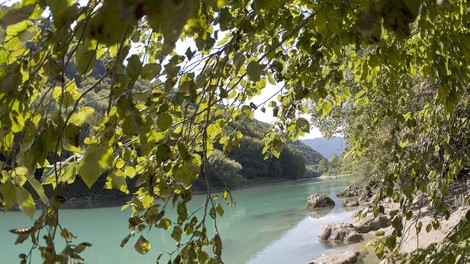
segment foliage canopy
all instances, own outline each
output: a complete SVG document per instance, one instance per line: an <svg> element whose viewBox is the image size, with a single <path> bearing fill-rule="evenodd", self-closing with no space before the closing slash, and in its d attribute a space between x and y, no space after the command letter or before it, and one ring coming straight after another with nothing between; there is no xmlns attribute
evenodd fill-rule
<svg viewBox="0 0 470 264"><path fill-rule="evenodd" d="M134 248L143 255L151 249L142 232L153 227L169 230L179 247L170 256L174 262L221 263L222 241L217 232L217 220L223 213L221 202L208 191L202 219L187 211L186 204L191 198L190 186L198 178L201 165L208 183L210 178L209 159L218 143L226 153L240 144L243 134L227 125L253 118L254 110L271 111L277 120L264 140L263 154L278 156L286 143L309 131L310 124L302 115L310 110L330 132L339 127L346 131L352 156L366 155L379 147L389 150L381 163L385 188L383 194L401 202L404 216L416 190L429 194L437 209L445 212L442 200L449 186L468 165L468 138L460 132L468 130L468 108L470 45L470 18L468 1L361 0L347 1L265 0L261 1L199 0L115 0L79 2L75 1L24 0L0 11L0 151L1 157L0 199L2 207L9 209L15 204L32 218L36 204L26 186L33 188L46 206L31 228L17 231L19 244L30 237L39 248L45 262L65 262L70 258L77 259L89 243L74 244L74 236L60 224L57 211L61 202L60 189L80 177L90 188L102 173L107 173L106 187L128 192L127 179L135 179L138 188L128 205L133 210L129 221L130 235L123 240L122 245L136 235ZM98 58L106 61L105 72L83 90L77 88L77 79L68 79L66 73L74 63L77 74L85 77L92 74ZM268 84L279 86L277 99L256 105L248 101L264 89L273 89ZM93 105L85 103L86 95L99 89L103 95L100 106L104 106L106 114L101 117ZM55 249L53 241L57 231L67 243L62 251ZM469 246L467 234L455 248L452 254L461 254ZM51 184L58 194L50 200L44 193L44 185ZM178 219L167 219L164 213L173 206L178 211ZM211 218L215 226L215 235L208 235L207 225ZM182 53L174 48L185 40L190 43ZM147 89L136 89L140 79L151 83ZM47 177L35 178L34 171L45 168ZM46 229L45 242L39 240L39 231ZM89 133L80 138L83 127L89 127ZM222 197L230 203L230 194L227 190ZM386 244L391 250L397 244L390 240ZM468 219L459 227L468 230ZM21 255L22 261L30 260L29 255ZM207 247L213 248L210 256L206 251Z"/></svg>

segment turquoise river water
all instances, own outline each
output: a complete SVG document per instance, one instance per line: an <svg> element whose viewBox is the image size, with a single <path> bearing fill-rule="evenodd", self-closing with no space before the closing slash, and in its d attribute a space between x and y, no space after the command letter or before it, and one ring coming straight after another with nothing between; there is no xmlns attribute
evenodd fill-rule
<svg viewBox="0 0 470 264"><path fill-rule="evenodd" d="M294 183L234 191L233 196L236 203L231 207L225 206L225 215L217 220L218 228L223 241L223 257L226 264L262 264L307 263L325 253L345 251L348 247L339 248L321 244L316 237L323 224L347 222L353 212L343 210L340 199L335 198L335 193L347 186L348 180L334 179ZM136 238L130 240L124 248L119 248L120 241L128 234L127 221L130 211L120 211L121 207L106 207L90 209L61 209L60 221L62 225L78 237L77 242L89 241L94 245L82 254L88 264L154 263L159 252L175 249L175 243L167 234L159 229L154 229L149 233L143 232L152 244L152 249L145 255L141 255L132 248ZM14 246L15 236L7 231L11 229L30 226L32 222L29 218L19 212L0 213L0 263L19 263L18 254L29 251L29 239L22 245ZM332 209L312 215L305 210L307 196L317 192L327 193L338 204ZM191 207L196 208L202 204L203 196L195 196ZM32 263L41 263L37 253Z"/></svg>

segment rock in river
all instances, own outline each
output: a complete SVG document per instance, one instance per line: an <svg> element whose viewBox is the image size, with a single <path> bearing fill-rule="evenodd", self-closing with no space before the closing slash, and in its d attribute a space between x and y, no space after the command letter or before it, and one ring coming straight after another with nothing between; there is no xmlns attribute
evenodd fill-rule
<svg viewBox="0 0 470 264"><path fill-rule="evenodd" d="M367 215L363 216L364 217L359 217L360 212L359 211L354 214L353 215L350 221L350 223L354 225L359 233L366 233L372 231L376 231L389 225L389 221L388 217L382 214L379 214L376 218L372 212L368 212Z"/></svg>
<svg viewBox="0 0 470 264"><path fill-rule="evenodd" d="M359 206L359 201L357 199L351 198L347 198L343 200L343 207L352 207Z"/></svg>
<svg viewBox="0 0 470 264"><path fill-rule="evenodd" d="M323 226L319 233L318 237L320 241L327 242L342 243L346 244L355 243L362 241L363 239L362 235L357 232L355 227L351 224L347 224L341 223L343 224L328 224Z"/></svg>
<svg viewBox="0 0 470 264"><path fill-rule="evenodd" d="M310 262L309 264L351 264L356 263L357 260L359 255L359 252L355 251L349 251L338 254L331 254L333 255L324 254L319 258L315 260Z"/></svg>
<svg viewBox="0 0 470 264"><path fill-rule="evenodd" d="M346 189L336 194L336 196L341 198L352 197L356 197L361 196L362 192L362 188L360 187L358 187L348 186Z"/></svg>
<svg viewBox="0 0 470 264"><path fill-rule="evenodd" d="M307 205L307 209L309 210L313 210L317 208L330 207L334 207L335 205L335 203L331 198L324 194L316 193L317 194L313 194L308 197Z"/></svg>

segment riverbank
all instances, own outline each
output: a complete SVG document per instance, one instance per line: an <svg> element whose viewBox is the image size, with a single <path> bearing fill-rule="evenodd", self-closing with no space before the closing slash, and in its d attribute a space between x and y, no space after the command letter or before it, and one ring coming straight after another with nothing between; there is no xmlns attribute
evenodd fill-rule
<svg viewBox="0 0 470 264"><path fill-rule="evenodd" d="M470 181L455 182L451 187L449 195L446 198L446 203L450 210L450 214L447 219L444 215L437 215L428 198L421 194L416 196L413 202L412 208L413 216L407 220L405 216L394 220L390 215L396 214L400 212L400 203L395 203L390 199L386 199L380 202L378 206L384 208L384 212L376 217L373 216L372 204L362 201L362 207L356 211L362 211L367 213L365 217L359 217L359 213L355 213L347 225L351 227L355 232L359 232L363 236L363 241L352 245L355 251L360 253L359 257L356 263L378 263L379 259L376 255L372 243L380 238L378 235L386 237L393 234L394 229L391 225L391 221L402 221L403 225L402 237L397 238L395 251L401 254L411 253L419 249L423 249L434 243L442 243L446 238L468 213L470 210L470 206L465 205L465 197L467 197L470 189ZM345 199L350 199L351 196L357 197L364 193L365 189L371 192L371 188L357 188L349 187L338 195ZM331 224L334 228L341 229L341 224ZM377 195L377 189L372 189L371 196ZM435 220L439 220L440 226L438 227ZM428 228L433 226L437 228ZM382 225L386 222L386 226Z"/></svg>
<svg viewBox="0 0 470 264"><path fill-rule="evenodd" d="M122 206L132 199L132 195L127 195L123 193L103 193L99 194L95 192L93 195L85 195L81 196L75 195L66 198L65 202L60 207L64 209L85 209L107 207ZM264 179L252 180L243 185L232 188L230 188L230 191L234 191L258 188L266 188L289 184L299 184L318 181L321 180L336 179L334 178L312 178L296 180L286 180L278 178L262 178ZM206 190L192 190L192 195L201 195L206 194ZM214 188L210 191L214 194L221 193L225 190L222 188ZM42 201L37 197L36 202L38 210L43 207ZM13 210L18 210L18 208L13 208Z"/></svg>

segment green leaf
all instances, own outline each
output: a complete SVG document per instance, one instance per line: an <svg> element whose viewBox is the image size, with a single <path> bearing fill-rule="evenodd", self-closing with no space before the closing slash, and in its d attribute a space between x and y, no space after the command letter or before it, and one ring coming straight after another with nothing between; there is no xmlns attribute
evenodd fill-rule
<svg viewBox="0 0 470 264"><path fill-rule="evenodd" d="M172 115L167 112L162 112L157 118L157 124L158 128L162 131L165 131L169 129L173 123L173 120Z"/></svg>
<svg viewBox="0 0 470 264"><path fill-rule="evenodd" d="M316 18L315 20L318 33L319 32L323 34L326 30L327 28L327 23L328 19L325 14L325 12L317 12Z"/></svg>
<svg viewBox="0 0 470 264"><path fill-rule="evenodd" d="M48 205L49 203L48 197L46 195L43 187L39 181L35 179L32 175L28 174L27 177L28 182L29 182L40 198L45 205Z"/></svg>
<svg viewBox="0 0 470 264"><path fill-rule="evenodd" d="M172 154L171 147L166 144L162 144L157 147L157 156L158 160L163 161L165 161L171 158Z"/></svg>
<svg viewBox="0 0 470 264"><path fill-rule="evenodd" d="M321 116L322 118L330 114L333 109L333 103L331 101L327 100L325 102L324 100L322 106L323 114Z"/></svg>
<svg viewBox="0 0 470 264"><path fill-rule="evenodd" d="M362 90L358 92L355 96L356 99L358 99L362 97L366 92L363 90Z"/></svg>
<svg viewBox="0 0 470 264"><path fill-rule="evenodd" d="M79 74L84 75L88 74L92 71L96 61L96 52L93 50L87 50L82 52L78 52L82 49L77 49L77 70Z"/></svg>
<svg viewBox="0 0 470 264"><path fill-rule="evenodd" d="M31 218L33 218L35 209L35 204L33 199L30 193L25 189L21 187L17 187L16 190L16 199L20 210Z"/></svg>
<svg viewBox="0 0 470 264"><path fill-rule="evenodd" d="M226 189L225 189L223 193L223 199L226 200L230 195L229 191Z"/></svg>
<svg viewBox="0 0 470 264"><path fill-rule="evenodd" d="M248 64L246 69L247 73L248 79L255 82L259 81L261 76L261 72L262 70L260 64L257 62L253 61Z"/></svg>
<svg viewBox="0 0 470 264"><path fill-rule="evenodd" d="M177 210L178 216L178 220L182 222L186 220L188 216L188 212L185 203L181 202L178 205Z"/></svg>
<svg viewBox="0 0 470 264"><path fill-rule="evenodd" d="M113 149L106 144L91 144L86 148L83 159L80 163L78 172L80 176L89 188L91 188L101 174L105 172L110 166L112 162L113 156Z"/></svg>
<svg viewBox="0 0 470 264"><path fill-rule="evenodd" d="M136 176L136 172L135 168L131 166L127 166L126 168L125 166L124 172L126 176L127 177L132 178Z"/></svg>
<svg viewBox="0 0 470 264"><path fill-rule="evenodd" d="M69 6L71 6L74 1L72 0L63 0L59 1L55 0L46 0L46 2L50 9L54 17L57 17L61 15L66 11Z"/></svg>
<svg viewBox="0 0 470 264"><path fill-rule="evenodd" d="M145 80L151 80L157 77L157 76L161 71L161 65L156 63L148 63L150 64L146 64L142 69L141 77Z"/></svg>
<svg viewBox="0 0 470 264"><path fill-rule="evenodd" d="M286 143L281 140L276 138L275 140L274 138L272 145L273 143L273 155L277 158L279 158L280 154L284 148Z"/></svg>
<svg viewBox="0 0 470 264"><path fill-rule="evenodd" d="M215 209L216 207L216 211L219 216L223 216L224 212L224 210L222 206L220 205L222 204L216 204Z"/></svg>
<svg viewBox="0 0 470 264"><path fill-rule="evenodd" d="M162 50L163 54L167 55L172 51L176 42L179 38L184 27L193 14L193 10L197 5L197 1L186 1L178 2L170 1L166 2L158 1L149 1L144 8L147 12L147 19L150 26L157 32L161 32L164 38ZM202 39L199 38L195 40Z"/></svg>
<svg viewBox="0 0 470 264"><path fill-rule="evenodd" d="M2 198L0 201L5 209L10 209L16 202L16 187L9 181L4 182L6 183L0 183L0 194Z"/></svg>
<svg viewBox="0 0 470 264"><path fill-rule="evenodd" d="M142 236L141 235L135 244L134 247L137 252L141 254L145 254L151 249L151 245L150 245L149 241L148 241Z"/></svg>
<svg viewBox="0 0 470 264"><path fill-rule="evenodd" d="M120 247L124 247L132 236L130 233L129 235L127 235L122 241L121 240Z"/></svg>
<svg viewBox="0 0 470 264"><path fill-rule="evenodd" d="M181 236L183 232L180 226L175 226L171 234L171 236L174 240L178 242L181 241Z"/></svg>
<svg viewBox="0 0 470 264"><path fill-rule="evenodd" d="M341 30L340 25L334 20L329 20L328 23L328 28L331 32L335 34L339 34Z"/></svg>
<svg viewBox="0 0 470 264"><path fill-rule="evenodd" d="M308 121L304 118L299 118L298 120L297 118L296 125L301 131L305 133L309 133L310 131L310 125Z"/></svg>
<svg viewBox="0 0 470 264"><path fill-rule="evenodd" d="M21 4L16 4L10 8L0 11L0 26L11 25L20 22L29 18L33 13L36 5L34 4L30 4L22 6L19 5Z"/></svg>
<svg viewBox="0 0 470 264"><path fill-rule="evenodd" d="M72 114L72 115L69 120L69 121L77 126L82 126L83 124L84 123L92 117L94 117L95 111L95 109L91 107L81 107L78 111L77 113Z"/></svg>
<svg viewBox="0 0 470 264"><path fill-rule="evenodd" d="M210 124L207 128L207 134L210 138L214 139L219 135L222 133L222 129L218 126L215 124Z"/></svg>
<svg viewBox="0 0 470 264"><path fill-rule="evenodd" d="M374 234L377 236L384 236L385 232L383 231L378 231Z"/></svg>
<svg viewBox="0 0 470 264"><path fill-rule="evenodd" d="M132 55L131 57L127 59L128 62L126 71L128 76L133 80L136 81L141 73L142 68L142 64L138 55Z"/></svg>
<svg viewBox="0 0 470 264"><path fill-rule="evenodd" d="M428 224L427 224L425 229L427 233L431 232L432 228L432 224L430 223Z"/></svg>
<svg viewBox="0 0 470 264"><path fill-rule="evenodd" d="M233 38L232 37L232 34L228 33L226 34L225 35L223 39L222 39L218 42L217 42L216 46L219 47L227 43L229 39Z"/></svg>
<svg viewBox="0 0 470 264"><path fill-rule="evenodd" d="M230 0L217 0L217 8L219 8L219 9L226 5L230 3Z"/></svg>
<svg viewBox="0 0 470 264"><path fill-rule="evenodd" d="M219 235L220 234L215 234L214 238L213 239L213 252L216 256L220 257L222 253L222 241Z"/></svg>
<svg viewBox="0 0 470 264"><path fill-rule="evenodd" d="M43 67L44 73L51 81L61 81L62 79L62 74L61 76L62 70L62 69L60 65L54 60L53 59L49 59L44 65Z"/></svg>
<svg viewBox="0 0 470 264"><path fill-rule="evenodd" d="M20 104L19 101L14 101L10 109L9 117L11 121L11 131L15 133L21 132L23 130L24 126L24 118L22 114L22 112L20 108Z"/></svg>
<svg viewBox="0 0 470 264"><path fill-rule="evenodd" d="M119 1L115 0L110 0L104 2L102 6L97 10L88 22L85 33L85 37L88 39L93 39L110 46L117 43L120 43L123 39L126 32L136 21L130 16L122 19L121 13ZM59 1L54 1L55 2L61 2Z"/></svg>
<svg viewBox="0 0 470 264"><path fill-rule="evenodd" d="M53 89L52 94L55 100L58 104L61 104L66 107L69 107L75 104L78 99L79 99L81 95L79 92L75 83L76 82L72 80L72 81L68 83L64 90L62 87L58 86Z"/></svg>
<svg viewBox="0 0 470 264"><path fill-rule="evenodd" d="M167 218L162 218L156 226L163 229L168 230L171 226L171 221Z"/></svg>
<svg viewBox="0 0 470 264"><path fill-rule="evenodd" d="M176 169L174 173L174 178L176 183L180 184L186 187L193 183L197 178L200 168L197 164L189 162L184 165Z"/></svg>
<svg viewBox="0 0 470 264"><path fill-rule="evenodd" d="M385 244L389 250L393 250L396 246L396 237L392 236L388 236L385 242Z"/></svg>

